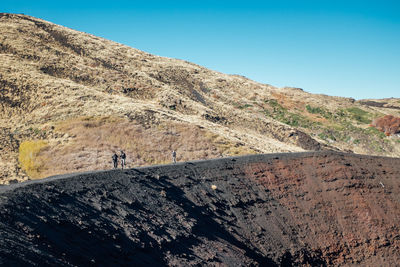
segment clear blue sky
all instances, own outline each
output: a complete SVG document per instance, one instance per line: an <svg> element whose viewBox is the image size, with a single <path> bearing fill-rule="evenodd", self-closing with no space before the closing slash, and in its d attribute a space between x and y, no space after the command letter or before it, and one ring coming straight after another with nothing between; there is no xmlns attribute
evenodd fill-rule
<svg viewBox="0 0 400 267"><path fill-rule="evenodd" d="M375 98L400 97L400 1L388 0L324 0L224 1L150 1L100 1L56 1L0 0L0 12L23 13L128 45L156 55L182 59L225 73L243 75L257 81L280 87L287 86L299 87L309 92L357 98Z"/></svg>

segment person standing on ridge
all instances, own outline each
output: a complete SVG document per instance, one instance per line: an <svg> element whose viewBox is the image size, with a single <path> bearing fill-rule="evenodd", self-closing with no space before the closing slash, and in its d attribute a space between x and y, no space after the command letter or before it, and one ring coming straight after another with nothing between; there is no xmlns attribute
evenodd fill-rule
<svg viewBox="0 0 400 267"><path fill-rule="evenodd" d="M113 156L112 157L113 162L114 166L114 168L115 170L118 166L118 155L114 152Z"/></svg>
<svg viewBox="0 0 400 267"><path fill-rule="evenodd" d="M176 152L174 149L172 152L172 157L173 163L176 163Z"/></svg>
<svg viewBox="0 0 400 267"><path fill-rule="evenodd" d="M125 166L126 154L124 152L124 151L121 150L121 156L120 154L121 162L121 166L123 170Z"/></svg>

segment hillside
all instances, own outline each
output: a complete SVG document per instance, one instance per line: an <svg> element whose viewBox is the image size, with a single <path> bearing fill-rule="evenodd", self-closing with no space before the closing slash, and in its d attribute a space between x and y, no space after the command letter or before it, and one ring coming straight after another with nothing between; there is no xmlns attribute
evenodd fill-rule
<svg viewBox="0 0 400 267"><path fill-rule="evenodd" d="M0 183L6 183L46 177L57 174L110 168L112 151L126 150L128 157L128 167L170 163L170 153L174 148L180 161L260 153L293 152L309 150L327 150L350 151L362 154L400 157L400 138L396 135L387 136L369 125L374 119L387 115L400 116L400 99L367 100L357 101L347 98L311 94L297 88L277 88L270 85L257 83L241 76L219 73L185 61L155 56L130 47L24 15L0 13Z"/></svg>
<svg viewBox="0 0 400 267"><path fill-rule="evenodd" d="M398 158L375 157L333 152L308 152L249 156L190 162L126 170L114 170L61 176L40 180L0 187L0 265L9 266L37 265L42 266L164 266L197 266L201 265L244 266L396 266L400 260L400 228L398 223L400 218L400 171Z"/></svg>

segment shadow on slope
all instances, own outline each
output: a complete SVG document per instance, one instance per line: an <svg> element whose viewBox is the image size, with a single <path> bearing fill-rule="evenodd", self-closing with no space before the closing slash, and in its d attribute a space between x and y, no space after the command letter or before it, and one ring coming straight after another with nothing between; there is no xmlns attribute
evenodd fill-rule
<svg viewBox="0 0 400 267"><path fill-rule="evenodd" d="M16 190L17 197L1 207L0 217L8 219L2 221L1 234L3 238L0 255L2 264L10 265L31 264L66 265L128 265L134 262L141 265L162 265L180 263L191 264L205 262L229 262L233 263L243 261L243 256L247 264L276 265L272 260L264 256L254 248L233 236L214 220L215 215L209 212L205 206L196 205L185 196L185 192L165 179L156 180L132 170L123 172L116 171L98 174L94 177L89 175L71 179L72 181L59 180L47 185L34 184L29 187L23 187ZM159 197L162 189L167 189L167 197ZM70 184L67 192L65 184Z"/></svg>

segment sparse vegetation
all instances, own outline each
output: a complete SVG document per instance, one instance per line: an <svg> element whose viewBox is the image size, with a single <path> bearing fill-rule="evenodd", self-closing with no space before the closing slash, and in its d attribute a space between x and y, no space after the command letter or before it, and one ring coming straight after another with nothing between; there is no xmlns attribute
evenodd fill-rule
<svg viewBox="0 0 400 267"><path fill-rule="evenodd" d="M250 104L245 104L240 106L237 108L242 109L246 109L250 107L252 107L252 105Z"/></svg>
<svg viewBox="0 0 400 267"><path fill-rule="evenodd" d="M374 135L380 138L381 139L387 138L386 137L385 133L384 133L380 131L374 127L369 127L363 131L368 135Z"/></svg>
<svg viewBox="0 0 400 267"><path fill-rule="evenodd" d="M309 105L306 105L306 109L309 113L314 114L318 114L327 119L332 119L333 115L332 113L325 109L320 107L313 107Z"/></svg>
<svg viewBox="0 0 400 267"><path fill-rule="evenodd" d="M374 153L379 153L383 152L388 144L387 142L386 135L373 127L364 128L358 127L354 125L347 121L339 121L339 124L335 124L330 126L325 126L320 128L320 132L318 135L319 138L330 143L335 142L341 142L348 143L352 140L352 144L355 145L360 146Z"/></svg>
<svg viewBox="0 0 400 267"><path fill-rule="evenodd" d="M272 108L272 110L264 110L265 114L283 123L287 124L291 126L298 127L308 128L317 123L314 123L304 116L300 114L288 111L289 110L285 108L281 105L274 99L268 99L270 100L265 100L265 103L269 104Z"/></svg>
<svg viewBox="0 0 400 267"><path fill-rule="evenodd" d="M361 109L357 107L350 107L352 108L347 108L346 110L350 115L353 119L361 123L367 124L371 123L372 117L372 115L368 112Z"/></svg>
<svg viewBox="0 0 400 267"><path fill-rule="evenodd" d="M330 136L329 136L325 133L321 133L317 135L319 136L317 137L321 138L321 139L326 141L329 137L330 138Z"/></svg>
<svg viewBox="0 0 400 267"><path fill-rule="evenodd" d="M385 149L388 143L385 143L385 134L372 127L365 128L357 125L362 124L369 124L373 118L373 114L357 107L343 108L338 109L333 113L332 113L321 107L313 107L309 105L306 105L306 109L308 113L322 115L328 122L320 125L318 131L318 137L323 140L329 143L347 143L351 142L353 145L357 145L360 148L365 149L374 153L382 153Z"/></svg>
<svg viewBox="0 0 400 267"><path fill-rule="evenodd" d="M311 107L310 105L306 105L306 107L307 111L313 114L319 114L323 113L323 112L322 108L318 107Z"/></svg>

